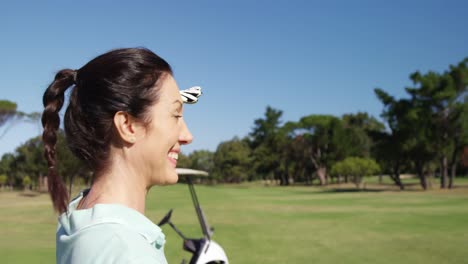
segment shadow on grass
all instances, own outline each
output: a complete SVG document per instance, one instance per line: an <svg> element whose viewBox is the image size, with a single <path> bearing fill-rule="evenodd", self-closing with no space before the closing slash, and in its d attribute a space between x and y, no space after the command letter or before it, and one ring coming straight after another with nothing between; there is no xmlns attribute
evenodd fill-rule
<svg viewBox="0 0 468 264"><path fill-rule="evenodd" d="M330 184L326 186L314 185L309 185L310 190L303 189L295 190L290 190L295 193L322 194L327 194L350 193L372 193L395 192L425 192L418 183L408 183L404 184L404 190L400 190L400 188L394 184L382 183L384 184L368 184L362 188L357 188L351 184L346 183L341 185L339 184Z"/></svg>
<svg viewBox="0 0 468 264"><path fill-rule="evenodd" d="M36 197L41 195L43 193L38 192L30 191L23 192L25 191L18 193L19 196L28 197Z"/></svg>
<svg viewBox="0 0 468 264"><path fill-rule="evenodd" d="M468 188L468 185L456 185L452 186L452 189L461 189Z"/></svg>
<svg viewBox="0 0 468 264"><path fill-rule="evenodd" d="M372 193L388 191L389 190L383 189L376 189L368 188L364 189L350 188L329 188L316 192L319 193Z"/></svg>

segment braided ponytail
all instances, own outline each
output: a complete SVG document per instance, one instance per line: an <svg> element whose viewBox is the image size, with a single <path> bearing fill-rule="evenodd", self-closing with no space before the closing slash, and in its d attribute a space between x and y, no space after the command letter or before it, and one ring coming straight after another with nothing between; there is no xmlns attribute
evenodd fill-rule
<svg viewBox="0 0 468 264"><path fill-rule="evenodd" d="M57 173L56 147L57 139L57 132L60 122L59 112L63 105L64 101L64 94L67 89L75 83L76 75L76 71L69 69L64 69L57 73L54 80L48 87L43 96L43 104L45 108L42 115L42 125L44 129L42 138L44 143L44 155L48 163L48 187L55 210L61 213L66 211L69 197L64 183Z"/></svg>

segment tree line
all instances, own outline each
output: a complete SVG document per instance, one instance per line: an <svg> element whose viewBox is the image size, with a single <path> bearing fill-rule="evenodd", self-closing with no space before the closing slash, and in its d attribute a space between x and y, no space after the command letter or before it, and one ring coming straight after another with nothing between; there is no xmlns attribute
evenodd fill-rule
<svg viewBox="0 0 468 264"><path fill-rule="evenodd" d="M296 121L282 122L282 110L267 107L263 118L255 119L253 128L247 136L222 142L214 152L204 151L196 151L184 158L182 163L186 166L210 171L214 180L221 182L237 182L264 179L278 180L281 185L288 185L292 182L302 182L310 185L315 178L322 186L330 182L353 181L358 187L363 177L378 173L388 175L401 190L405 188L401 178L403 172L416 174L422 188L428 189L428 177L439 176L441 188L453 188L457 170L468 168L468 57L442 73L431 71L426 73L414 72L410 76L413 85L404 89L409 97L398 99L381 88L374 89L375 96L383 104L382 119L384 124L366 113L346 114L340 117L329 115L307 115Z"/></svg>
<svg viewBox="0 0 468 264"><path fill-rule="evenodd" d="M268 106L263 117L256 119L249 134L241 138L237 137L220 143L215 151L201 150L194 151L188 155L179 155L178 166L204 170L209 172L211 183L236 183L247 181L263 180L277 182L281 185L289 185L295 183L324 185L335 182L352 182L360 187L363 177L379 174L386 174L401 189L405 188L401 178L401 173L412 173L416 175L423 189L430 188L427 178L437 176L440 180L440 188L452 188L457 171L466 170L468 164L468 58L455 65L450 65L446 71L439 73L432 71L425 73L416 72L409 75L413 85L404 89L408 97L397 99L381 88L374 89L374 93L383 106L381 116L383 123L365 112L345 114L341 116L310 114L304 116L296 121L282 121L282 110ZM46 163L42 156L42 142L38 136L19 146L14 153L4 154L0 162L0 185L19 186L31 185L42 186L47 170ZM92 176L82 163L75 158L68 149L62 131L60 131L57 151L59 162L59 174L88 184ZM37 118L37 114L27 114L16 112L16 104L6 101L0 102L0 127L10 120Z"/></svg>

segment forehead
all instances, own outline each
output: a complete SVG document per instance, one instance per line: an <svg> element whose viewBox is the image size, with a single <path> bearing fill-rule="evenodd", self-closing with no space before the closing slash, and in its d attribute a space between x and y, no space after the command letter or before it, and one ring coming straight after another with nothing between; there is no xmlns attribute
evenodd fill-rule
<svg viewBox="0 0 468 264"><path fill-rule="evenodd" d="M162 83L160 91L160 102L164 101L167 103L172 103L176 100L182 101L178 86L175 80L171 75L166 75L162 81Z"/></svg>

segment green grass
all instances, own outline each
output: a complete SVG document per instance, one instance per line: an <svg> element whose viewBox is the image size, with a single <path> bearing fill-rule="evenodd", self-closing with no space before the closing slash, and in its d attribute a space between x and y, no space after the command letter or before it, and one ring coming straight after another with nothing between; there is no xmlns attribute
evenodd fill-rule
<svg viewBox="0 0 468 264"><path fill-rule="evenodd" d="M210 223L215 227L214 239L224 247L231 263L468 263L468 181L457 178L458 188L451 190L432 190L424 192L416 189L401 192L391 186L368 184L367 191L355 192L352 185L330 186L326 188L308 187L264 187L253 184L215 186L197 186L199 198ZM54 263L56 219L46 193L33 197L25 196L18 192L0 192L0 263ZM148 197L146 215L156 223L169 209L174 208L172 220L183 232L192 237L200 236L200 232L187 187L181 184L174 186L153 188ZM180 263L181 258L189 256L182 251L182 241L168 225L163 227L167 238L166 253L169 263Z"/></svg>

